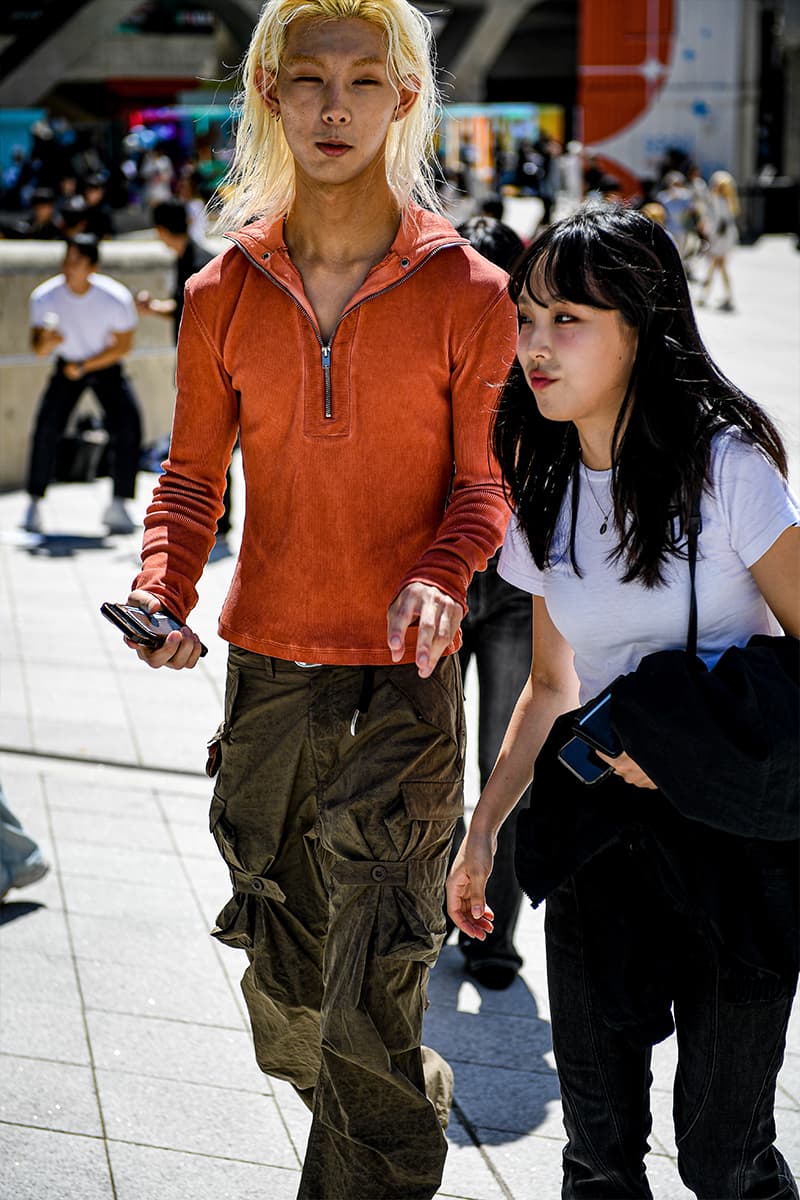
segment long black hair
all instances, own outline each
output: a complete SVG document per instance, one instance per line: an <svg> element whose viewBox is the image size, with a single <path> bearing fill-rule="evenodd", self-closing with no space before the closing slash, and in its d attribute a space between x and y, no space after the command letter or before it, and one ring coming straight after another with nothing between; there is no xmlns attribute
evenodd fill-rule
<svg viewBox="0 0 800 1200"><path fill-rule="evenodd" d="M710 443L715 431L733 426L772 460L784 477L787 470L786 453L775 426L757 404L741 392L714 364L697 329L684 270L675 243L661 227L637 212L615 205L587 207L547 228L531 245L512 273L508 291L516 304L524 290L536 301L538 287L555 299L618 312L639 337L631 375L615 426L611 446L613 510L618 539L610 557L623 563L622 579L653 587L663 581L663 567L670 556L679 555L693 500L709 482ZM539 569L549 566L559 514L568 488L572 489L573 509L577 508L580 456L578 433L572 422L558 422L542 417L519 367L514 366L493 423L492 444L503 474L504 486ZM580 571L574 555L574 515L569 549L574 570Z"/></svg>

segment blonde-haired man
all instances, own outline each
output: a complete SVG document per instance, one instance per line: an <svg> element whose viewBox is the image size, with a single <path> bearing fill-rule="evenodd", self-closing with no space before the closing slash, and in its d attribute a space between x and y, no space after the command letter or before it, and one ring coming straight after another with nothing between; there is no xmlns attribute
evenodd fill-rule
<svg viewBox="0 0 800 1200"><path fill-rule="evenodd" d="M435 102L428 22L405 0L267 0L247 56L237 149L222 208L233 244L188 283L178 351L178 395L170 454L145 521L143 565L130 600L153 612L162 605L185 622L214 534L231 450L239 432L248 498L240 555L219 628L230 647L224 721L211 743L210 772L217 774L210 823L233 882L233 896L219 916L214 935L248 955L243 985L261 1069L291 1082L314 1113L298 1196L306 1200L429 1200L440 1185L452 1073L442 1059L420 1046L426 980L443 936L442 889L453 830L462 805L463 717L456 649L468 582L501 541L508 512L488 461L488 421L514 350L516 324L502 273L472 251L445 220L414 202L433 198L426 168ZM155 652L137 651L152 667L193 668L201 650L186 625Z"/></svg>

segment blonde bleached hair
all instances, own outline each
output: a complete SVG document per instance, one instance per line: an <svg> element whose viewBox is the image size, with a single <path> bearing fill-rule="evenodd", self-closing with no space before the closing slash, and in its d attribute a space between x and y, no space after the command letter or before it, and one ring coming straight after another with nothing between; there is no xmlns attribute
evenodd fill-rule
<svg viewBox="0 0 800 1200"><path fill-rule="evenodd" d="M386 40L388 76L396 90L402 87L418 95L407 115L389 125L386 149L386 178L401 210L411 198L438 212L441 208L435 188L432 164L435 132L439 115L439 99L435 78L433 34L429 20L406 0L267 0L254 30L242 69L241 90L233 104L237 117L235 150L229 170L219 188L213 205L218 229L238 228L254 218L276 219L289 211L295 196L295 164L280 121L273 119L260 90L277 77L290 25L295 20L321 19L328 20L361 19L380 27Z"/></svg>
<svg viewBox="0 0 800 1200"><path fill-rule="evenodd" d="M718 170L712 174L708 182L709 188L723 196L731 210L734 217L738 216L740 212L740 206L737 187L734 178L728 171Z"/></svg>

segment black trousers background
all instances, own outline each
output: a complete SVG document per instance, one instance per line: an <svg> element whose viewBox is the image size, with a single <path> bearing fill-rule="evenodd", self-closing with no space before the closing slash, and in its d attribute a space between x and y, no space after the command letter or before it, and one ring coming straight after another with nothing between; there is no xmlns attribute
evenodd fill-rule
<svg viewBox="0 0 800 1200"><path fill-rule="evenodd" d="M58 442L77 403L86 388L91 389L102 407L110 440L112 477L114 496L124 499L133 498L141 446L141 424L138 405L130 384L119 364L88 374L75 382L64 375L62 365L58 364L42 397L36 420L26 489L32 497L43 497L52 476Z"/></svg>

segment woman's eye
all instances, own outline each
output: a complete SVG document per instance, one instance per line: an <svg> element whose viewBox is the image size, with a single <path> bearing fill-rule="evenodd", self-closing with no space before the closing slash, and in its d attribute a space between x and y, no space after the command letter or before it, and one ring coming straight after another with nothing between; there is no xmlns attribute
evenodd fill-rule
<svg viewBox="0 0 800 1200"><path fill-rule="evenodd" d="M522 328L523 326L532 324L531 318L527 316L522 312L518 311L517 317L518 321L518 328Z"/></svg>
<svg viewBox="0 0 800 1200"><path fill-rule="evenodd" d="M316 83L320 82L319 77L305 76L298 76L300 77L295 77L294 82L297 83Z"/></svg>
<svg viewBox="0 0 800 1200"><path fill-rule="evenodd" d="M379 85L379 80L372 78L363 78L355 81L355 84L358 86L370 85L377 86Z"/></svg>
<svg viewBox="0 0 800 1200"><path fill-rule="evenodd" d="M574 323L577 319L573 314L565 313L559 313L554 316L554 323L557 325L562 325Z"/></svg>

